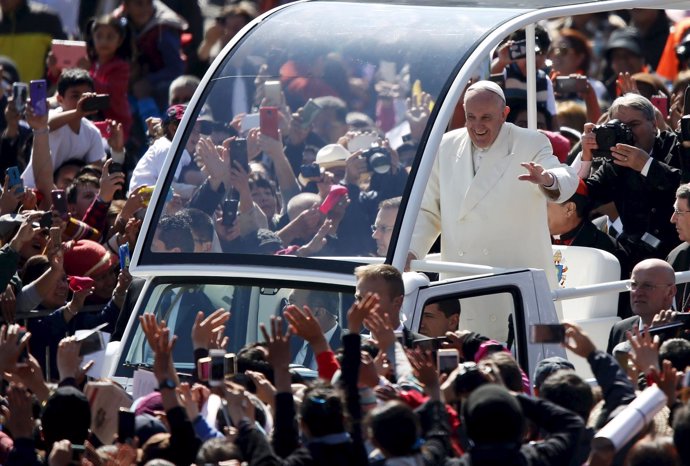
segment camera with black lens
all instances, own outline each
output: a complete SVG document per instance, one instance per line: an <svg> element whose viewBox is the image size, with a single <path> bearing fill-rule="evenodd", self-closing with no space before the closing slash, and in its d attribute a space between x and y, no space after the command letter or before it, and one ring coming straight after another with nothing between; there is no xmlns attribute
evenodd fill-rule
<svg viewBox="0 0 690 466"><path fill-rule="evenodd" d="M634 145L634 141L633 134L629 126L616 119L613 119L604 124L595 126L593 130L596 138L598 149L592 151L593 155L597 157L604 157L612 160L610 148L618 144Z"/></svg>
<svg viewBox="0 0 690 466"><path fill-rule="evenodd" d="M361 156L367 159L367 171L382 174L386 174L390 172L391 168L391 155L389 150L382 146L374 146L364 151Z"/></svg>

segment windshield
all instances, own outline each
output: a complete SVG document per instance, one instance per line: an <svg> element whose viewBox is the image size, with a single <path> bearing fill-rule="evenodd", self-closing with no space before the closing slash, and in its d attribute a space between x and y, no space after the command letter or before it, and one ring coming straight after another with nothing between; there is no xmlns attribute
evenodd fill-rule
<svg viewBox="0 0 690 466"><path fill-rule="evenodd" d="M459 8L428 6L307 2L287 7L255 26L223 60L192 112L194 124L177 130L185 131L155 211L144 245L140 263L227 263L226 254L236 255L232 263L251 263L259 256L270 256L272 261L293 260L275 256L299 257L386 256L395 228L398 209L415 156L421 153L438 103L475 42L496 25L521 12L515 10ZM193 252L209 254L170 255Z"/></svg>
<svg viewBox="0 0 690 466"><path fill-rule="evenodd" d="M260 283L256 280L227 282L202 280L192 283L190 279L178 280L161 280L151 286L140 309L155 314L157 321L165 320L168 326L177 337L174 353L174 360L178 371L189 374L193 370L194 354L191 338L191 330L199 310L207 316L217 309L230 309L231 317L225 328L225 334L228 338L228 344L223 348L230 352L239 353L240 362L244 361L244 353L252 348L251 343L263 340L259 326L260 322L268 325L271 316L281 316L285 307L290 303L301 307L308 306L324 332L329 338L329 344L335 352L341 347L341 330L347 327L346 313L354 301L354 291L346 287L307 287L303 284L271 281ZM153 353L147 342L140 325L136 325L128 337L127 351L117 369L117 376L131 375L132 369L140 366L149 367L153 364ZM292 362L308 368L316 368L314 356L302 339L293 337Z"/></svg>

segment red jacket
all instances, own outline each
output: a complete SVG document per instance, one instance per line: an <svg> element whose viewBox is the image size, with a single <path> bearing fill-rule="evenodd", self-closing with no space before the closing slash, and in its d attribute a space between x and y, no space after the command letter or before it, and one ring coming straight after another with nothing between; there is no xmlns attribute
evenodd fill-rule
<svg viewBox="0 0 690 466"><path fill-rule="evenodd" d="M96 93L101 93L110 94L111 104L110 108L104 112L105 117L116 121L123 124L125 142L128 138L132 123L132 118L127 95L130 75L130 64L124 60L119 58L115 58L103 65L95 63L91 65L90 74L93 79Z"/></svg>

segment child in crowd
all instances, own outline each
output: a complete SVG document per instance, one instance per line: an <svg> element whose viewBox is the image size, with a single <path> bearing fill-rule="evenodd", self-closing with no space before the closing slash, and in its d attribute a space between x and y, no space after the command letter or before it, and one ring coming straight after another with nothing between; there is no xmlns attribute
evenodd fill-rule
<svg viewBox="0 0 690 466"><path fill-rule="evenodd" d="M89 72L94 82L94 88L97 93L110 95L110 108L102 112L106 118L122 123L125 140L129 138L132 119L127 94L130 75L130 62L133 56L133 44L131 32L126 18L118 18L112 15L106 15L93 21L89 26L87 32L87 51L91 64Z"/></svg>

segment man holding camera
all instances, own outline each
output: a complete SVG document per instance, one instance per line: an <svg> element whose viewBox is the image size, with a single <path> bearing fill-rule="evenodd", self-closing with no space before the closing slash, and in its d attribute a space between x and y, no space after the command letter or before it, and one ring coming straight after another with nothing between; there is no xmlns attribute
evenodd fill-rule
<svg viewBox="0 0 690 466"><path fill-rule="evenodd" d="M646 258L663 258L678 242L677 232L668 219L672 216L676 189L681 182L680 153L683 148L674 132L659 130L656 123L655 110L650 101L639 94L629 93L615 100L609 110L609 122L604 125L586 124L582 138L582 165L579 170L580 176L586 179L590 198L597 204L614 203L623 225L623 232L618 235L619 242L629 250L632 265ZM594 155L601 157L602 163L588 179Z"/></svg>
<svg viewBox="0 0 690 466"><path fill-rule="evenodd" d="M546 206L547 197L557 202L562 202L570 198L575 191L578 183L574 170L560 165L546 136L536 131L520 128L505 121L509 112L502 89L492 81L480 81L468 87L464 99L467 127L447 133L442 140L422 203L412 239L408 260L424 257L441 232L441 253L443 260L505 267L533 267L545 270L552 288L558 287L547 225Z"/></svg>

